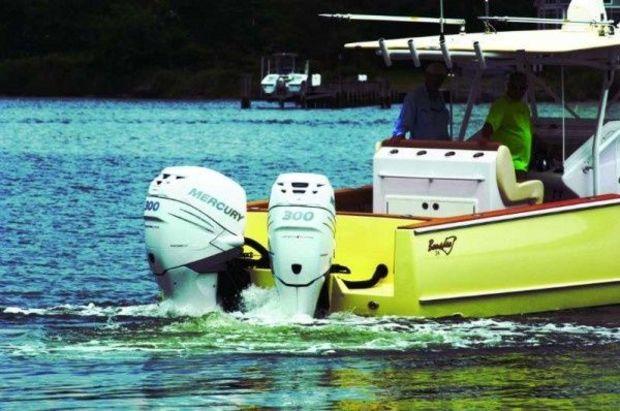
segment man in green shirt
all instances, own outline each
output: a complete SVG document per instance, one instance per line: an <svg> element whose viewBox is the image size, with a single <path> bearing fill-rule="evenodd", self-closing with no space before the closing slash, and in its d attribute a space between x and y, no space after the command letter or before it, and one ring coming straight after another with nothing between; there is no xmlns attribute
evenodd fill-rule
<svg viewBox="0 0 620 411"><path fill-rule="evenodd" d="M482 139L498 142L508 147L512 156L514 167L519 177L523 177L529 169L532 145L532 133L531 114L529 108L522 100L527 90L527 76L523 73L517 72L510 74L506 94L493 103L491 107L482 131Z"/></svg>

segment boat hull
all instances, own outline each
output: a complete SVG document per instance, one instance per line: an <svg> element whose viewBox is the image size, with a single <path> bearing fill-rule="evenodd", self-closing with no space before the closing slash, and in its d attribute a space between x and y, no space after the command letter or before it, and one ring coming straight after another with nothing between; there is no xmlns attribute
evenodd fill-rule
<svg viewBox="0 0 620 411"><path fill-rule="evenodd" d="M459 315L467 317L481 317L519 314L615 304L620 303L620 196L602 196L597 198L540 206L531 206L455 219L421 220L365 214L338 214L335 263L350 268L351 275L333 274L328 278L329 312L346 311L369 316L386 315L432 317ZM247 235L264 242L266 228L264 211L256 210L249 213ZM379 263L387 266L388 275L368 288L351 288L346 282L368 279ZM271 287L270 270L255 270L252 275L255 285Z"/></svg>

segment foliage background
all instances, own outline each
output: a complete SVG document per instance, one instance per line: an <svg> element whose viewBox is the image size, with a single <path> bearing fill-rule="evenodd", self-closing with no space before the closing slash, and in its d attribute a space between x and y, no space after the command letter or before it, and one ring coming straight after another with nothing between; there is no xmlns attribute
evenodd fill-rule
<svg viewBox="0 0 620 411"><path fill-rule="evenodd" d="M0 0L0 94L43 96L101 96L182 98L205 97L237 97L239 87L239 75L252 72L258 80L260 69L260 56L280 51L293 51L312 61L313 71L320 71L327 80L360 72L391 77L396 83L412 69L402 66L387 72L379 59L364 53L342 50L345 42L438 33L438 26L362 22L348 23L317 18L319 12L439 16L439 0L128 0ZM483 13L483 0L446 0L446 16L467 17L469 32L482 28L475 17ZM534 15L533 1L491 1L493 14Z"/></svg>

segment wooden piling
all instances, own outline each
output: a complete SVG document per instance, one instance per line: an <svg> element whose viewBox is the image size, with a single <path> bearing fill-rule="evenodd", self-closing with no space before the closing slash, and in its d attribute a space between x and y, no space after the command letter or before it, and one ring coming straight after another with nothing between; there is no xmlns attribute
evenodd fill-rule
<svg viewBox="0 0 620 411"><path fill-rule="evenodd" d="M242 109L247 109L251 108L252 84L252 76L248 74L242 76L241 81L241 94L240 103Z"/></svg>

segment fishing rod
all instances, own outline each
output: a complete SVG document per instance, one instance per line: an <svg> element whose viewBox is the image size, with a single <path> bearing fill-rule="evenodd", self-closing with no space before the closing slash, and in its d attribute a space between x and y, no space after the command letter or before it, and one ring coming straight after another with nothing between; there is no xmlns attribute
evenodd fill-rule
<svg viewBox="0 0 620 411"><path fill-rule="evenodd" d="M441 0L440 3L440 33L443 38L444 32L444 0Z"/></svg>
<svg viewBox="0 0 620 411"><path fill-rule="evenodd" d="M465 19L421 17L415 16L402 16L380 15L352 14L333 14L323 13L319 15L320 17L351 21L357 20L358 21L368 21L391 22L416 23L444 24L451 25L464 26L466 22Z"/></svg>
<svg viewBox="0 0 620 411"><path fill-rule="evenodd" d="M486 22L499 22L510 23L533 24L553 24L557 25L572 24L597 25L614 25L614 20L572 20L564 19L544 18L526 17L504 16L479 16L479 20Z"/></svg>

